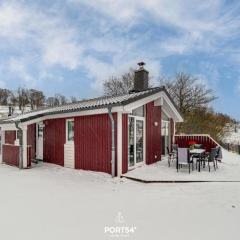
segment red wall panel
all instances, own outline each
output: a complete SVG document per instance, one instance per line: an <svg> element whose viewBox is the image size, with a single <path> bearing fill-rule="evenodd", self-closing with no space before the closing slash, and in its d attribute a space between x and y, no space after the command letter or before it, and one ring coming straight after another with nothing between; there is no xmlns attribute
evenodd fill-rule
<svg viewBox="0 0 240 240"><path fill-rule="evenodd" d="M16 139L16 131L5 131L5 143L8 144L14 144L14 143Z"/></svg>
<svg viewBox="0 0 240 240"><path fill-rule="evenodd" d="M146 163L149 164L156 162L160 160L161 160L161 107L157 106L154 106L154 102L151 102L146 105ZM154 122L158 122L157 126L154 125Z"/></svg>
<svg viewBox="0 0 240 240"><path fill-rule="evenodd" d="M36 158L36 124L30 124L32 125L28 125L27 130L27 145L29 145L31 150L29 155L29 161L30 159L29 163L31 166L31 160Z"/></svg>
<svg viewBox="0 0 240 240"><path fill-rule="evenodd" d="M128 171L128 114L123 114L122 117L122 172L125 173Z"/></svg>
<svg viewBox="0 0 240 240"><path fill-rule="evenodd" d="M74 120L74 130L75 152L75 169L81 169L88 170L105 172L111 174L111 122L108 114L98 114L100 115L95 115L76 117ZM116 159L116 163L115 165L117 170L117 115L115 112L113 115L115 123L115 131L116 153L115 157Z"/></svg>
<svg viewBox="0 0 240 240"><path fill-rule="evenodd" d="M11 145L2 145L2 158L4 163L11 165L18 166L19 164L19 146Z"/></svg>
<svg viewBox="0 0 240 240"><path fill-rule="evenodd" d="M48 120L44 121L45 126L44 129L44 141L43 145L44 151L43 149L44 157L44 161L51 163L53 163L59 165L64 166L64 146L66 139L66 134L65 125L66 119L50 119L52 120Z"/></svg>

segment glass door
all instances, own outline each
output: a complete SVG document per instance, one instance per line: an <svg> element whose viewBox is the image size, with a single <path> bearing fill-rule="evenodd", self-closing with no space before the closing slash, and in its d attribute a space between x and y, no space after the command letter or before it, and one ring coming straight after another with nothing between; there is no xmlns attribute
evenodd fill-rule
<svg viewBox="0 0 240 240"><path fill-rule="evenodd" d="M136 119L136 163L140 163L143 162L143 157L144 153L143 152L144 146L143 146L144 144L143 139L144 137L143 132L144 124L143 120L140 120Z"/></svg>
<svg viewBox="0 0 240 240"><path fill-rule="evenodd" d="M129 117L128 127L129 131L127 132L129 132L128 137L128 163L129 167L133 167L135 164L135 159L134 161L135 157L135 126L134 128L135 123L133 122L135 122L134 117Z"/></svg>
<svg viewBox="0 0 240 240"><path fill-rule="evenodd" d="M170 122L168 121L162 120L162 124L161 126L162 132L161 130L162 140L162 155L166 155L167 153L167 147L170 147L170 138L169 134Z"/></svg>
<svg viewBox="0 0 240 240"><path fill-rule="evenodd" d="M128 164L130 168L135 166L144 162L144 117L130 116L129 118L128 127L129 131L128 138Z"/></svg>

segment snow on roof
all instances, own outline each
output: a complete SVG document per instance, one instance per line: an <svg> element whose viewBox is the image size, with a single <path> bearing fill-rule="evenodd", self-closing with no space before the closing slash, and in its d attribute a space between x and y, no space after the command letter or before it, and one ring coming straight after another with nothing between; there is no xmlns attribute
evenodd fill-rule
<svg viewBox="0 0 240 240"><path fill-rule="evenodd" d="M59 106L47 108L45 108L41 110L30 111L23 114L17 115L15 115L1 121L1 123L5 123L21 121L25 121L41 117L48 115L55 114L85 110L89 110L101 108L109 106L116 106L125 105L132 102L136 101L148 96L162 91L166 91L165 87L157 87L155 88L147 89L147 90L139 92L134 92L132 93L115 96L107 96L95 98L94 99L84 100L74 103L67 104Z"/></svg>

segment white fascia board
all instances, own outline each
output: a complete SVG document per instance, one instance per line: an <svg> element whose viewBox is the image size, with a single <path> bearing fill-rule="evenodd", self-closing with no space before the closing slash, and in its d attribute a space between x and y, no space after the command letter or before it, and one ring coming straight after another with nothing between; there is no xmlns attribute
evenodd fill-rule
<svg viewBox="0 0 240 240"><path fill-rule="evenodd" d="M8 124L2 124L0 125L1 129L1 131L16 131L17 129L15 125L15 123L10 123Z"/></svg>
<svg viewBox="0 0 240 240"><path fill-rule="evenodd" d="M159 93L154 94L139 100L132 103L128 104L124 106L124 111L128 112L132 111L132 110L147 104L148 103L154 101L159 98L161 98L162 94L162 92L157 92Z"/></svg>
<svg viewBox="0 0 240 240"><path fill-rule="evenodd" d="M158 98L158 99L154 101L154 106L162 106L163 104L163 97L162 97Z"/></svg>
<svg viewBox="0 0 240 240"><path fill-rule="evenodd" d="M173 118L175 122L183 122L183 118L173 104L164 91L162 91L147 97L124 106L124 111L129 112L133 111L132 110L144 105L145 105L150 102L154 101L154 106L162 106L163 110L166 114L168 116L171 118ZM163 105L164 99L165 101L171 110L171 112L168 112L167 109L164 109L164 103Z"/></svg>
<svg viewBox="0 0 240 240"><path fill-rule="evenodd" d="M81 116L93 115L102 114L108 114L108 110L106 106L105 108L97 109L82 111L66 113L61 113L50 115L45 116L28 121L22 123L21 125L28 125L43 121L45 120L63 118L71 118ZM113 107L112 110L113 114L115 112L122 112L124 111L122 106L116 106L118 107Z"/></svg>
<svg viewBox="0 0 240 240"><path fill-rule="evenodd" d="M184 120L180 114L171 101L165 93L164 91L163 93L163 97L165 101L170 108L173 113L173 116L170 117L176 122L183 122ZM166 111L167 113L167 108ZM169 115L171 115L170 113ZM164 108L164 105L163 106Z"/></svg>

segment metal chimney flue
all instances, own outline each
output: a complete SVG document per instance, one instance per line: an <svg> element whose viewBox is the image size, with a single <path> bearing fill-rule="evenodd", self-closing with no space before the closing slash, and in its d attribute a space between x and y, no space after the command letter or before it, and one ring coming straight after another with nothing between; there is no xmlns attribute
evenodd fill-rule
<svg viewBox="0 0 240 240"><path fill-rule="evenodd" d="M134 91L137 92L143 91L148 89L149 83L149 73L144 67L146 64L143 62L139 62L138 65L139 65L139 69L137 70L135 70L134 83Z"/></svg>

